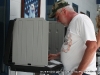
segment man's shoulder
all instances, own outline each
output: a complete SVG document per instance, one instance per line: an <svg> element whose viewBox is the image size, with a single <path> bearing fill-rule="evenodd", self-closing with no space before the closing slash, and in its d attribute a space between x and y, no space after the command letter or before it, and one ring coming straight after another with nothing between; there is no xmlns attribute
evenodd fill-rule
<svg viewBox="0 0 100 75"><path fill-rule="evenodd" d="M84 14L78 14L76 17L77 21L82 22L89 20L91 19L86 15Z"/></svg>
<svg viewBox="0 0 100 75"><path fill-rule="evenodd" d="M83 17L85 16L81 14L78 14L71 20L76 22L80 21L79 22L83 19L85 19Z"/></svg>

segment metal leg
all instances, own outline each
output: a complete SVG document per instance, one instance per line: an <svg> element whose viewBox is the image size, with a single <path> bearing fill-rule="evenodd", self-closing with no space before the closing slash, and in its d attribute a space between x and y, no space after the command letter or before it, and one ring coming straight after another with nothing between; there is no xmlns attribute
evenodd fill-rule
<svg viewBox="0 0 100 75"><path fill-rule="evenodd" d="M15 75L17 75L17 71L15 71Z"/></svg>

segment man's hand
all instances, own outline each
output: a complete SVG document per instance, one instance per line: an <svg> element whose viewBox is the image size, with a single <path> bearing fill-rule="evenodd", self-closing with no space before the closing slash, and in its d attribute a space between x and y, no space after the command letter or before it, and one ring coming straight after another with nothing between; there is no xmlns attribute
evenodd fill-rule
<svg viewBox="0 0 100 75"><path fill-rule="evenodd" d="M77 71L77 69L75 69L75 71L70 75L82 75L84 73L81 71Z"/></svg>
<svg viewBox="0 0 100 75"><path fill-rule="evenodd" d="M77 73L73 72L72 75L83 75L81 73Z"/></svg>
<svg viewBox="0 0 100 75"><path fill-rule="evenodd" d="M59 53L55 54L49 54L48 56L48 60L51 60L59 58Z"/></svg>

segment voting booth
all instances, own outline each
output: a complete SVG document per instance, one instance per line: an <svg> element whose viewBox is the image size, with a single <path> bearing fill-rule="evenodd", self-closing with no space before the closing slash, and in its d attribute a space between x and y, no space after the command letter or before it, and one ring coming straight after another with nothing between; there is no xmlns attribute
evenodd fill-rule
<svg viewBox="0 0 100 75"><path fill-rule="evenodd" d="M49 29L50 31L49 23L50 25L49 21L47 21L42 18L17 18L19 19L11 20L9 23L8 33L7 36L6 41L6 45L4 57L4 63L8 66L9 66L12 71L18 71L29 72L40 73L42 71L54 71L61 70L61 68L63 68L62 62L61 64L60 62L53 60L55 61L48 61L49 45L49 43L53 44L52 43L48 41L50 40L49 37L49 33L50 35ZM62 30L60 26L60 30L64 31L63 30L63 28ZM63 36L61 37L59 38L63 38ZM61 41L61 40L59 41L60 43ZM60 45L59 43L58 47ZM63 43L63 39L62 40ZM55 47L57 47L56 45Z"/></svg>

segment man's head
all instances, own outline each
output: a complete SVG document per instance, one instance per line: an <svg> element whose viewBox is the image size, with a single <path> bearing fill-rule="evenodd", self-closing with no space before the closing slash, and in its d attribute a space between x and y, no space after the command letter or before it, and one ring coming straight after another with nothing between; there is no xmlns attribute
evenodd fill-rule
<svg viewBox="0 0 100 75"><path fill-rule="evenodd" d="M52 7L52 12L49 16L50 18L54 18L55 16L55 12L56 14L57 10L61 8L69 5L68 2L64 1L65 0L61 0L56 2L55 2L53 6Z"/></svg>
<svg viewBox="0 0 100 75"><path fill-rule="evenodd" d="M52 12L49 16L50 18L54 18L55 17L56 18L58 22L60 22L65 26L67 26L70 22L73 17L74 16L72 16L75 12L72 6L69 5L68 2L64 1L65 0L61 0L57 2L52 6Z"/></svg>

